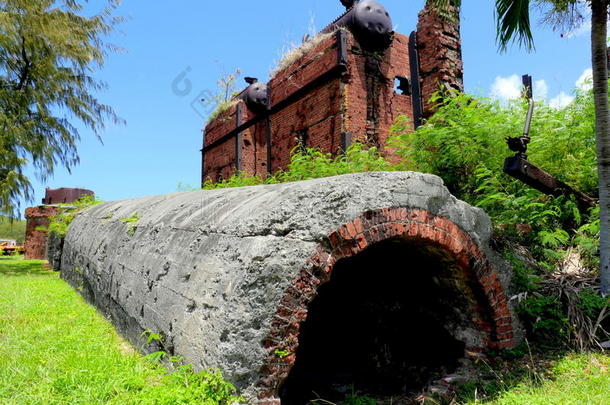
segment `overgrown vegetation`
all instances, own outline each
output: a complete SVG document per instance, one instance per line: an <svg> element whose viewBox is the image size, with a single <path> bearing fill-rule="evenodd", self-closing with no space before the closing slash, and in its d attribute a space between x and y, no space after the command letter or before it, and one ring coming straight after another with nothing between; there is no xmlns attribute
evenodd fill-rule
<svg viewBox="0 0 610 405"><path fill-rule="evenodd" d="M47 230L49 234L53 233L60 237L64 237L66 234L70 225L75 217L85 209L89 207L103 203L103 201L97 200L91 196L84 196L74 202L69 204L58 204L58 214L51 218L49 226Z"/></svg>
<svg viewBox="0 0 610 405"><path fill-rule="evenodd" d="M123 217L118 220L123 223L128 224L127 233L129 236L133 236L135 233L138 227L137 223L140 219L140 218L137 212L134 212L131 216L127 217Z"/></svg>
<svg viewBox="0 0 610 405"><path fill-rule="evenodd" d="M481 360L476 365L479 370L479 379L469 381L458 389L456 402L462 404L515 405L519 404L536 405L555 405L606 404L610 382L610 357L600 354L531 353L526 347L522 347L487 360Z"/></svg>
<svg viewBox="0 0 610 405"><path fill-rule="evenodd" d="M294 43L291 43L285 46L279 59L275 67L271 70L270 75L271 79L277 75L277 74L291 65L302 57L307 54L319 44L332 36L336 32L316 33L314 28L312 29L303 42L298 44ZM343 29L342 27L337 29Z"/></svg>
<svg viewBox="0 0 610 405"><path fill-rule="evenodd" d="M171 358L169 362L154 360L154 356L144 358L117 334L111 324L102 317L53 272L43 267L44 261L26 261L20 258L0 258L0 355L3 360L0 369L0 404L185 404L194 403L228 405L240 400L231 384L225 382L218 371L197 372L177 358Z"/></svg>
<svg viewBox="0 0 610 405"><path fill-rule="evenodd" d="M464 94L437 94L433 100L438 104L438 112L414 133L409 130L409 123L403 119L395 124L390 144L401 158L399 163L393 164L384 159L376 149L355 144L345 153L334 157L311 148L294 148L291 162L287 169L267 178L239 174L214 184L207 181L205 189L294 181L365 171L412 170L439 175L457 197L482 208L491 216L494 225L495 243L515 269L514 284L518 293L515 298L520 300L519 308L528 328L528 335L533 343L555 347L569 347L579 350L598 347L601 342L610 340L609 300L599 297L597 268L599 261L599 208L583 212L572 198L547 196L504 174L502 170L504 159L511 154L506 145L505 137L521 134L526 106L518 100L506 105L495 101ZM532 141L528 153L530 161L580 191L595 197L597 188L593 101L591 92L579 91L574 101L565 109L554 109L539 102L531 130Z"/></svg>
<svg viewBox="0 0 610 405"><path fill-rule="evenodd" d="M238 93L236 90L236 80L241 74L241 70L237 69L232 73L220 75L222 76L217 80L217 91L208 99L201 100L204 104L213 106L214 108L207 119L207 123L211 122L235 105L237 104L238 100L234 98Z"/></svg>
<svg viewBox="0 0 610 405"><path fill-rule="evenodd" d="M350 146L345 154L340 154L333 157L330 153L325 153L313 148L294 148L290 163L286 169L264 178L241 173L236 174L228 179L217 182L207 180L203 189L211 189L246 186L298 181L345 174L372 171L390 171L399 169L383 158L380 152L374 147L368 148L360 144L355 143Z"/></svg>
<svg viewBox="0 0 610 405"><path fill-rule="evenodd" d="M393 130L396 135L392 143L401 157L402 168L437 174L443 178L448 188L458 197L485 210L493 220L496 242L516 269L515 285L518 289L519 309L528 327L529 337L535 342L549 346L568 346L580 350L595 347L601 342L609 339L608 300L600 298L598 293L599 235L599 207L586 212L581 211L573 198L547 196L502 173L503 160L509 153L504 138L521 133L526 106L517 100L507 106L488 99L478 99L464 94L438 95L433 99L440 109L427 123L415 132L409 132L404 121L396 124ZM595 196L597 189L593 104L591 92L579 91L574 102L564 109L555 109L539 103L531 130L532 141L528 153L529 160L579 191ZM520 258L512 252L519 246L526 248Z"/></svg>

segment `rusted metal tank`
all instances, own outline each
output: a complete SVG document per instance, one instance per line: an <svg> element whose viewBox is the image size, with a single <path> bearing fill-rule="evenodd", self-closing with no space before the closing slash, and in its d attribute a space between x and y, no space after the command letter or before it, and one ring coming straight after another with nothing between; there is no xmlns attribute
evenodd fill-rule
<svg viewBox="0 0 610 405"><path fill-rule="evenodd" d="M378 50L387 48L391 42L393 34L393 26L391 18L388 11L378 2L371 0L364 0L356 3L341 16L323 30L322 32L330 32L337 28L342 27L348 28L356 37L362 46L368 49Z"/></svg>
<svg viewBox="0 0 610 405"><path fill-rule="evenodd" d="M257 78L246 77L246 82L250 85L242 92L241 96L248 106L252 111L259 112L266 109L268 104L268 97L267 84L259 82Z"/></svg>

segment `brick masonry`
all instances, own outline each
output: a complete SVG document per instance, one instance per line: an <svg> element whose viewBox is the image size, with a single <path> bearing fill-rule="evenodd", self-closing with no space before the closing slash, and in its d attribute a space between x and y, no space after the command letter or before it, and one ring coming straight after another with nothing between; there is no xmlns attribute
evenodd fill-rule
<svg viewBox="0 0 610 405"><path fill-rule="evenodd" d="M42 260L46 259L47 235L46 229L47 229L50 223L50 217L55 216L58 208L50 206L40 206L36 207L26 208L25 215L27 221L26 225L25 248L25 260Z"/></svg>
<svg viewBox="0 0 610 405"><path fill-rule="evenodd" d="M463 66L460 35L459 15L456 10L450 10L445 18L439 16L433 8L427 5L419 14L417 33L417 39L420 67L422 100L425 105L423 114L425 118L431 117L435 110L432 104L427 102L438 89L451 89L463 92Z"/></svg>
<svg viewBox="0 0 610 405"><path fill-rule="evenodd" d="M262 378L259 383L259 404L270 405L279 403L278 390L296 360L300 327L307 317L309 305L316 295L319 287L329 279L338 260L358 254L369 246L387 239L399 237L417 241L440 249L456 263L464 294L469 297L474 315L473 323L480 333L482 347L466 347L466 353L475 356L487 350L510 348L517 344L513 331L513 323L507 299L496 269L489 263L480 249L468 234L447 218L434 215L423 209L389 208L367 212L330 233L327 246L320 244L310 257L309 264L285 292L272 323L272 330L263 344L269 354L261 371ZM275 350L284 350L292 354L279 359ZM483 300L475 298L474 291L482 292Z"/></svg>
<svg viewBox="0 0 610 405"><path fill-rule="evenodd" d="M90 190L77 188L62 188L54 189L46 188L42 206L26 208L25 215L27 221L26 225L25 246L25 259L29 260L33 259L42 260L47 260L47 246L48 236L46 230L50 223L50 218L57 214L57 208L54 204L72 203L82 197L87 196L94 197L94 192Z"/></svg>
<svg viewBox="0 0 610 405"><path fill-rule="evenodd" d="M399 116L406 116L409 122L414 123L414 103L423 103L423 117L430 117L434 108L426 102L439 87L463 90L462 78L463 74L459 30L459 24L440 17L426 6L419 16L416 46L419 57L419 76L410 71L409 37L396 32L389 47L384 52L376 53L365 50L348 30L340 30L335 34L327 34L304 55L277 73L268 83L270 111L264 113L251 111L243 100L238 100L236 104L207 125L204 131L202 182L207 179L214 181L228 178L238 170L253 175L263 176L288 167L291 151L297 146L317 148L326 153L339 154L351 141L377 147L386 157L394 157L392 150L386 147L391 127ZM395 90L395 81L398 76L410 79L420 77L421 98L414 99L415 92ZM244 128L239 134L235 131L240 125Z"/></svg>

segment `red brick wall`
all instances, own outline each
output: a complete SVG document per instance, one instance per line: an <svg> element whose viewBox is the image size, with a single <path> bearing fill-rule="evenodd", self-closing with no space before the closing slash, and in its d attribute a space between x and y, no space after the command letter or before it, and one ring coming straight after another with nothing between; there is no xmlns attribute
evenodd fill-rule
<svg viewBox="0 0 610 405"><path fill-rule="evenodd" d="M271 137L271 167L274 172L286 168L290 160L290 153L300 142L304 146L317 148L326 153L338 154L343 144L343 133L350 132L352 140L364 142L384 149L390 128L398 116L406 115L412 118L412 102L410 96L394 92L394 78L398 75L410 77L408 46L408 37L397 33L390 48L379 56L373 56L362 51L358 43L349 32L345 32L347 39L347 71L342 75L338 74L339 60L337 34L330 34L300 58L276 74L269 83L273 112L270 119ZM242 171L250 174L267 175L267 123L263 120L242 132ZM206 151L204 168L206 177L215 180L228 177L236 171L237 163L235 154L236 138L232 137L221 144ZM206 126L206 145L212 144L237 127L237 106L234 106ZM325 79L292 102L287 100L303 88L333 70L337 73ZM247 108L243 101L239 101L244 124L257 116ZM375 63L375 74L366 68L367 59ZM367 120L367 109L369 113L374 109L375 121ZM369 91L371 80L375 80L376 86L373 92Z"/></svg>
<svg viewBox="0 0 610 405"><path fill-rule="evenodd" d="M285 169L290 161L290 153L299 143L300 138L303 146L318 148L324 152L334 153L340 145L341 117L341 84L338 75L319 85L298 99L272 115L271 121L272 171ZM269 83L271 90L271 102L273 106L284 101L305 86L311 83L339 65L336 35L331 34L298 60L277 74Z"/></svg>
<svg viewBox="0 0 610 405"><path fill-rule="evenodd" d="M264 120L257 123L242 133L242 142L241 146L242 152L242 171L254 175L263 176L267 174L267 163L266 130L266 122Z"/></svg>
<svg viewBox="0 0 610 405"><path fill-rule="evenodd" d="M341 103L340 82L338 77L307 94L297 102L291 104L272 116L272 167L274 171L286 168L290 160L290 152L298 143L300 133L305 141L305 146L318 148L324 152L335 152L339 146L341 126L340 107Z"/></svg>
<svg viewBox="0 0 610 405"><path fill-rule="evenodd" d="M448 15L453 15L454 19L440 17L434 9L426 4L425 8L420 12L417 31L417 44L419 55L422 100L424 104L424 117L429 117L435 112L428 101L433 93L444 87L463 91L463 65L461 49L459 14L456 10Z"/></svg>
<svg viewBox="0 0 610 405"><path fill-rule="evenodd" d="M350 35L349 70L349 78L346 83L344 106L345 110L344 130L352 135L352 140L380 148L387 156L391 156L391 150L386 150L386 142L390 134L390 128L399 116L406 115L413 122L413 114L412 99L410 95L397 93L394 89L396 75L410 78L408 37L401 34L395 34L392 44L380 57L373 57L369 58L373 68L378 71L376 90L371 89L373 72L366 68L367 57L360 49L356 41ZM375 108L376 122L367 119L371 108Z"/></svg>
<svg viewBox="0 0 610 405"><path fill-rule="evenodd" d="M38 230L35 228L42 228L46 229L50 223L50 217L55 216L57 212L55 207L45 206L36 207L26 208L25 215L27 221L26 225L25 248L25 259L30 260L36 259L41 260L46 259L47 236L47 232L42 230Z"/></svg>
<svg viewBox="0 0 610 405"><path fill-rule="evenodd" d="M341 76L338 72L339 65L337 35L328 35L305 54L277 73L269 82L272 112L269 125L262 119L241 133L241 171L262 176L268 173L268 139L267 128L270 127L271 145L271 171L283 170L290 161L290 153L301 138L306 146L318 148L325 152L338 153L343 143L343 133L350 134L351 140L378 147L389 158L395 157L392 150L385 147L391 127L399 116L404 115L413 122L413 101L411 95L399 94L394 90L396 76L411 78L408 41L408 36L396 34L390 47L380 55L364 52L352 35L347 30L347 69ZM432 106L426 103L434 92L443 87L463 90L463 71L458 21L439 17L437 13L427 6L419 14L417 41L421 90L424 117L428 117L434 112ZM205 151L204 170L206 177L216 181L220 178L227 178L237 170L236 137L230 137L222 143ZM237 128L237 106L235 105L208 124L205 130L207 147ZM335 71L335 75L300 95L295 102L287 99L330 71ZM258 117L239 100L242 116L241 123L246 123Z"/></svg>
<svg viewBox="0 0 610 405"><path fill-rule="evenodd" d="M481 336L484 347L467 347L465 354L475 356L479 353L488 350L514 347L516 343L513 337L512 320L507 298L496 271L470 236L447 218L435 216L426 211L416 209L394 208L368 212L347 223L328 235L329 246L319 246L311 255L308 266L301 271L300 275L286 291L273 320L271 333L263 343L268 353L267 360L261 370L262 377L260 381L259 405L279 404L278 390L296 360L301 325L307 318L309 304L316 296L319 287L330 279L335 265L339 259L356 255L373 244L389 239L399 237L433 246L443 252L457 264L459 272L455 284L465 288L464 294L472 298L473 322ZM289 352L288 356L280 358L275 354L277 349ZM482 293L477 300L472 289Z"/></svg>

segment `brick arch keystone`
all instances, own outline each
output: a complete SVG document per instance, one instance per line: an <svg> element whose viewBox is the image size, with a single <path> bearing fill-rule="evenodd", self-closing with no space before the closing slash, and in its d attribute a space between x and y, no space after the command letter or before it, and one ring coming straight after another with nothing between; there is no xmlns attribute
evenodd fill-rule
<svg viewBox="0 0 610 405"><path fill-rule="evenodd" d="M340 259L356 255L371 245L388 239L400 237L421 241L441 248L451 256L457 265L475 284L483 294L473 308L476 315L475 325L481 332L485 347L467 348L467 352L480 352L490 349L512 348L515 344L513 336L512 320L506 295L496 271L470 236L451 220L420 209L398 208L387 208L367 212L330 233L326 244L319 244L294 282L287 288L273 319L269 336L264 340L263 344L268 353L261 371L262 376L259 382L258 405L279 405L278 390L295 362L301 323L306 320L308 306L315 297L319 286L329 280L335 264ZM278 350L289 354L284 357L278 354Z"/></svg>

